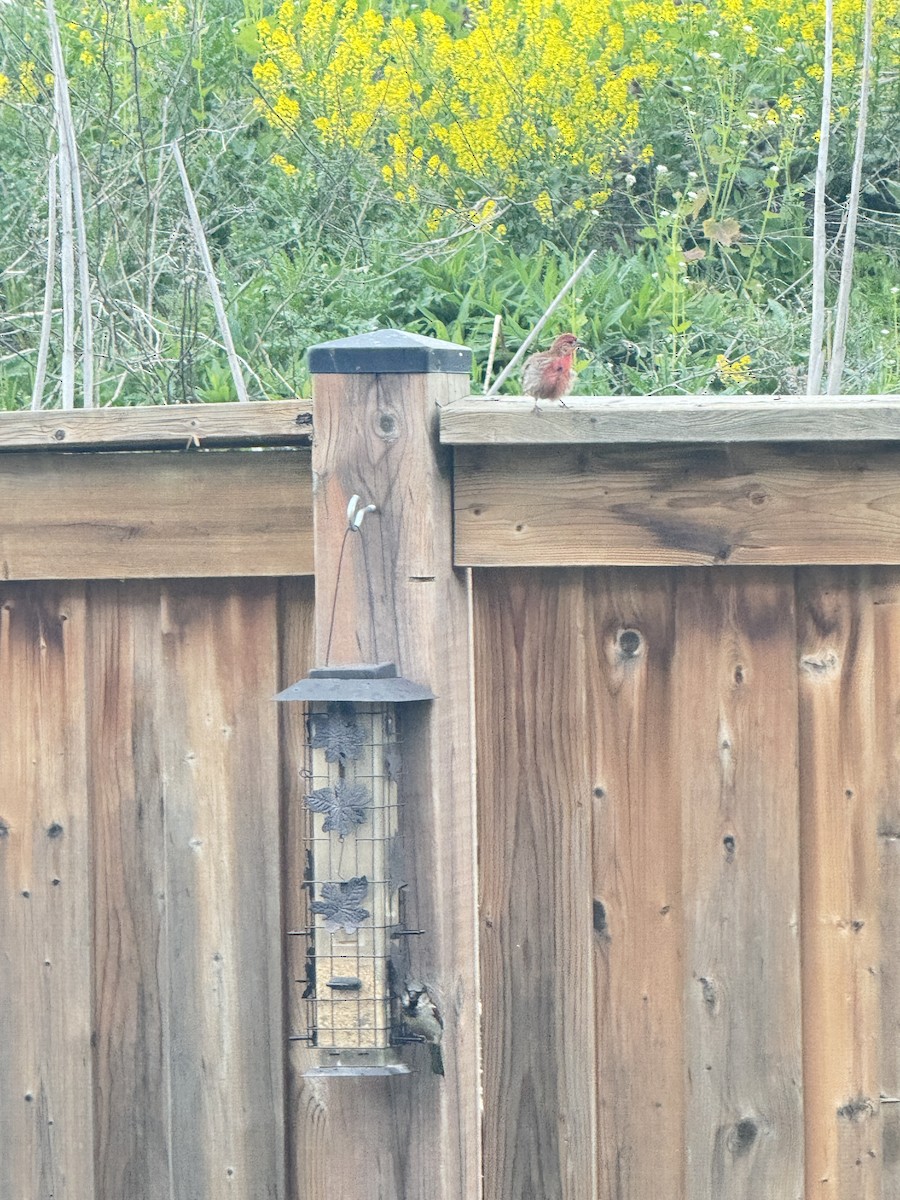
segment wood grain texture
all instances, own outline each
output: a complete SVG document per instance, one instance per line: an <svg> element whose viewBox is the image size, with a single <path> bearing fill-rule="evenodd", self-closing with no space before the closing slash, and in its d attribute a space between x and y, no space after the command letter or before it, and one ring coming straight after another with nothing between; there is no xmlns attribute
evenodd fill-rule
<svg viewBox="0 0 900 1200"><path fill-rule="evenodd" d="M84 735L85 713L85 610L83 585L56 588L11 586L0 588L0 690L5 702L0 742L0 1011L4 1014L0 1048L0 1195L15 1200L81 1200L94 1197L91 1054L90 909L90 847Z"/></svg>
<svg viewBox="0 0 900 1200"><path fill-rule="evenodd" d="M900 669L900 572L884 569L873 573L871 592L875 663L874 696L876 727L873 754L879 775L877 786L877 828L879 863L878 895L880 912L881 957L880 978L880 1075L882 1128L882 1200L897 1200L900 1195Z"/></svg>
<svg viewBox="0 0 900 1200"><path fill-rule="evenodd" d="M876 668L873 617L866 571L802 571L798 585L803 997L807 1200L874 1200L881 1195L881 1117L879 1101L880 961L877 813L878 766L873 750L877 726L873 682Z"/></svg>
<svg viewBox="0 0 900 1200"><path fill-rule="evenodd" d="M170 949L168 980L173 1200L228 1194L246 1200L284 1200L284 1061L278 719L274 698L277 682L277 587L273 582L242 583L172 584L162 589L160 624L162 648L159 687L166 715L161 744L167 887L166 920Z"/></svg>
<svg viewBox="0 0 900 1200"><path fill-rule="evenodd" d="M674 396L668 397L570 397L564 406L551 402L542 403L536 412L533 400L527 397L505 397L498 399L470 396L445 407L441 414L441 441L451 444L536 445L587 443L625 444L704 443L895 440L900 436L900 399L894 396L859 396L835 398Z"/></svg>
<svg viewBox="0 0 900 1200"><path fill-rule="evenodd" d="M677 587L674 713L678 759L676 773L683 809L683 889L685 916L686 1195L693 1200L800 1200L803 1188L803 1139L799 906L796 636L791 572L682 572Z"/></svg>
<svg viewBox="0 0 900 1200"><path fill-rule="evenodd" d="M683 1028L684 912L681 876L681 807L674 783L677 761L672 725L676 708L672 667L675 650L675 575L667 572L586 572L587 718L583 736L592 758L593 802L593 881L598 1113L598 1196L603 1200L684 1199L684 1032Z"/></svg>
<svg viewBox="0 0 900 1200"><path fill-rule="evenodd" d="M94 976L97 1200L139 1195L150 1200L194 1200L226 1194L245 1199L285 1200L283 983L282 979L280 814L276 690L278 663L276 581L244 581L225 584L99 583L91 584L88 693L94 852Z"/></svg>
<svg viewBox="0 0 900 1200"><path fill-rule="evenodd" d="M145 1200L172 1200L170 1129L169 959L172 953L167 922L168 890L162 744L166 704L161 689L161 652L158 583L92 584L88 591L88 744L92 826L95 1131L97 1200L139 1195Z"/></svg>
<svg viewBox="0 0 900 1200"><path fill-rule="evenodd" d="M450 462L437 451L437 407L458 395L467 381L463 375L321 375L314 378L316 429L313 451L317 615L316 659L336 663L393 660L402 675L432 686L438 697L432 704L404 709L403 758L400 792L407 856L407 920L425 933L412 940L410 971L431 989L444 1017L444 1079L429 1075L425 1047L412 1047L408 1055L416 1075L339 1091L308 1080L301 1101L318 1112L314 1193L352 1191L366 1178L369 1195L394 1200L457 1200L481 1195L481 1162L475 836L469 615L465 580L452 569ZM358 534L349 535L337 594L336 590L348 501L353 493L377 507ZM330 615L334 604L334 638L330 638Z"/></svg>
<svg viewBox="0 0 900 1200"><path fill-rule="evenodd" d="M900 562L900 448L844 445L838 448L758 446L620 449L589 447L461 447L455 451L455 560L458 565L542 566L557 565L887 564Z"/></svg>
<svg viewBox="0 0 900 1200"><path fill-rule="evenodd" d="M592 1200L596 1195L596 1097L594 1069L592 798L585 732L584 597L580 573L479 572L475 584L479 807L484 1045L485 1200L538 1197L542 1200Z"/></svg>
<svg viewBox="0 0 900 1200"><path fill-rule="evenodd" d="M308 444L312 423L312 406L308 399L249 403L169 405L28 412L0 412L0 449L144 448L251 445L249 446Z"/></svg>
<svg viewBox="0 0 900 1200"><path fill-rule="evenodd" d="M238 450L210 453L68 454L0 455L0 505L4 514L0 535L0 575L7 579L58 579L204 577L310 574L312 565L310 452L301 449L260 451Z"/></svg>

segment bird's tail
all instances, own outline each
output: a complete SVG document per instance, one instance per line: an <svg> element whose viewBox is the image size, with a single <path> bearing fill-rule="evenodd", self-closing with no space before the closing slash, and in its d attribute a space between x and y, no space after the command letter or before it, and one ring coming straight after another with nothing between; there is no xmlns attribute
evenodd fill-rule
<svg viewBox="0 0 900 1200"><path fill-rule="evenodd" d="M444 1076L444 1070L443 1059L440 1045L432 1042L430 1046L432 1070L434 1074Z"/></svg>

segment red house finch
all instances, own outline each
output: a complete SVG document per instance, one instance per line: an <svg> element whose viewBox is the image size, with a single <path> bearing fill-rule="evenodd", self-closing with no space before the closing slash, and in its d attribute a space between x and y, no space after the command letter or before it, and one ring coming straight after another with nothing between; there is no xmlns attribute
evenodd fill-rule
<svg viewBox="0 0 900 1200"><path fill-rule="evenodd" d="M573 333L563 333L554 340L549 350L533 354L525 361L522 378L523 393L536 399L562 400L569 392L575 379L573 364L576 350L583 345Z"/></svg>

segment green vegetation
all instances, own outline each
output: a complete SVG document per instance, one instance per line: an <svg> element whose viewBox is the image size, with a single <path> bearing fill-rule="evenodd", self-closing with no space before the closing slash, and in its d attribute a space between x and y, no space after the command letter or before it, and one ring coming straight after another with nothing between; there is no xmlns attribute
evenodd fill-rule
<svg viewBox="0 0 900 1200"><path fill-rule="evenodd" d="M503 316L502 366L589 249L598 251L591 268L566 299L551 330L574 329L593 349L575 390L591 393L803 392L809 339L812 197L821 97L824 0L653 0L436 0L432 3L289 0L274 9L262 0L140 0L80 3L57 0L85 191L99 404L234 400L235 389L169 146L177 138L186 161L252 399L307 393L305 350L318 341L390 325L464 342L476 352L475 384L481 384L495 313ZM0 408L29 406L38 356L47 258L48 166L56 148L53 77L44 3L11 0L0 13ZM900 0L877 0L876 54L844 392L900 391ZM863 0L835 0L835 91L828 193L829 287L836 288L856 121ZM57 281L45 404L57 403L63 332Z"/></svg>

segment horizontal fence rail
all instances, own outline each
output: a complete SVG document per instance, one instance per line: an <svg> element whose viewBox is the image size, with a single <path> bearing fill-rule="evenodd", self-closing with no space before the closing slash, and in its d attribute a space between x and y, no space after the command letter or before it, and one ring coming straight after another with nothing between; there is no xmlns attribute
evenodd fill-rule
<svg viewBox="0 0 900 1200"><path fill-rule="evenodd" d="M448 405L441 412L441 441L448 444L563 444L586 443L633 444L814 441L819 442L887 440L900 439L900 396L870 396L836 397L679 397L571 397L563 404L543 400L537 407L529 396L494 399L470 396Z"/></svg>

